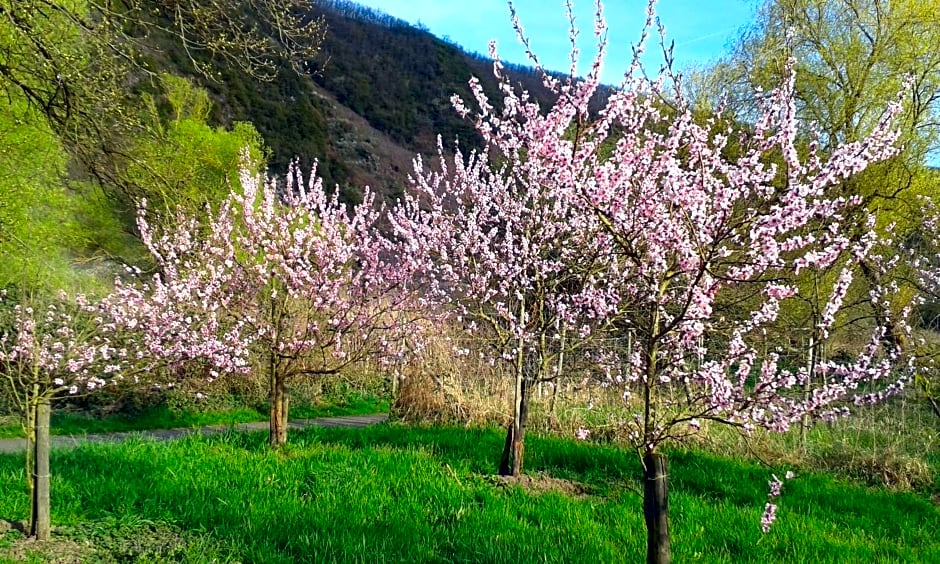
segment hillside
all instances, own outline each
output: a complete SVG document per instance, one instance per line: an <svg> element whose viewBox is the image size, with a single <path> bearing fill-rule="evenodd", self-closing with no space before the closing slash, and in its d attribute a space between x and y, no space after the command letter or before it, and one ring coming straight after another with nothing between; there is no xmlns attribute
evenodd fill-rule
<svg viewBox="0 0 940 564"><path fill-rule="evenodd" d="M489 62L404 22L354 4L333 0L304 5L310 19L322 20L328 30L317 59L307 66L313 74L297 74L288 50L275 50L272 61L280 70L274 80L262 81L230 57L188 41L164 0L141 0L129 17L103 9L85 22L83 7L54 1L55 14L32 10L30 3L12 3L10 17L0 22L0 46L6 55L0 67L0 87L6 96L0 106L0 255L0 287L104 289L125 263L146 262L133 217L135 204L147 199L153 208L201 210L225 197L240 165L242 149L265 150L270 173L280 177L295 158L306 171L318 160L318 173L327 187L338 186L343 200L355 202L366 185L388 199L402 192L415 155L435 153L438 134L450 148L458 138L465 149L481 145L470 123L459 117L449 103L453 93L469 99L468 79L476 74L491 97L498 92ZM534 70L510 67L512 81L524 83L547 107L550 99ZM240 16L257 23L259 4L238 4ZM188 23L198 28L199 2L191 1ZM271 39L277 36L259 23L258 33ZM238 19L216 21L237 25Z"/></svg>
<svg viewBox="0 0 940 564"><path fill-rule="evenodd" d="M292 158L298 158L306 168L315 159L320 161L319 171L328 185L337 184L350 199L366 183L385 193L396 193L402 189L414 155L434 153L438 134L448 148L459 138L462 147L479 147L481 142L470 122L458 117L449 100L454 93L470 100L469 78L477 75L487 93L496 99L497 87L490 61L402 21L350 2L330 0L314 2L310 17L323 17L328 29L320 58L315 63L316 73L301 77L285 68L274 82L251 81L230 68L218 67L219 80L213 82L186 71L183 57L175 56L167 43L161 46L169 51L165 62L172 72L190 74L212 92L218 106L213 118L219 125L248 120L260 131L270 152L271 172L283 171ZM533 69L511 65L507 68L513 82L528 88L542 105L550 105L552 98Z"/></svg>
<svg viewBox="0 0 940 564"><path fill-rule="evenodd" d="M248 146L259 156L264 149L269 173L280 177L295 158L305 172L317 161L317 171L327 188L337 187L344 201L356 202L367 185L385 199L393 199L405 188L414 156L435 154L438 135L449 149L458 141L464 149L480 148L481 142L470 123L452 109L451 96L472 99L468 82L473 75L498 106L498 89L490 61L388 15L342 0L319 0L302 7L310 21L323 21L327 31L315 61L307 61L311 74L297 74L287 49L270 56L278 71L275 80L261 80L231 58L186 41L164 0L140 0L140 10L127 20L106 10L97 14L101 24L83 28L66 4L52 3L63 10L54 18L30 11L29 5L14 3L21 18L1 21L2 43L14 65L0 64L0 86L8 97L0 109L5 126L0 137L8 158L0 158L0 223L0 270L9 274L0 285L19 284L53 288L83 284L88 271L103 273L91 285L104 287L125 262L136 263L147 255L136 239L134 204L147 199L155 208L201 210L225 197L241 163L241 151ZM507 65L509 79L527 89L544 108L553 100L534 69ZM27 160L43 171L42 176L23 164L22 150L41 146L47 157ZM59 74L49 74L41 61L53 51ZM250 12L259 6L246 2L239 12L251 22L262 22ZM275 32L260 25L257 31L276 45ZM60 216L36 211L52 203ZM74 41L64 43L65 30ZM48 224L33 220L38 213Z"/></svg>

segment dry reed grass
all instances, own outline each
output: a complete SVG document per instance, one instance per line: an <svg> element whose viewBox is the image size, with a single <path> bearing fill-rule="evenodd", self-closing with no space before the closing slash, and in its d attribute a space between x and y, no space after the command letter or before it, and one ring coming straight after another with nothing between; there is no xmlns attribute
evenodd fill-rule
<svg viewBox="0 0 940 564"><path fill-rule="evenodd" d="M718 455L759 461L776 467L829 471L868 484L904 490L936 490L940 466L940 419L931 413L915 390L908 390L904 395L882 405L857 409L848 417L830 424L820 422L809 428L804 445L799 427L782 434L757 431L747 435L738 430L715 423L703 422L701 431L677 447L704 450ZM446 335L433 340L418 359L406 368L393 401L393 412L399 418L410 422L475 426L506 426L512 417L513 376L500 365L493 366L471 349L470 354L456 355L453 336ZM586 371L570 371L553 383L543 383L535 389L531 400L528 429L533 432L572 436L580 426L592 429L591 441L628 445L623 421L633 413L623 401L619 390L605 387L588 377Z"/></svg>

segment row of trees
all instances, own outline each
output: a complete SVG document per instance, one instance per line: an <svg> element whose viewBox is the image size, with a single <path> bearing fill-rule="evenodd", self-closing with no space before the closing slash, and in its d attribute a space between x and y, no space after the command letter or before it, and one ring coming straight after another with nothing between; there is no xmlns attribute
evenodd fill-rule
<svg viewBox="0 0 940 564"><path fill-rule="evenodd" d="M41 539L49 537L48 451L51 402L61 396L90 393L107 385L153 386L198 373L209 379L260 370L268 375L271 406L270 435L272 449L287 443L287 386L297 378L333 374L365 358L393 363L405 355L414 326L412 308L408 271L399 264L393 243L379 234L373 196L367 191L363 203L352 209L326 193L315 174L306 188L295 170L283 185L259 177L246 155L240 187L206 218L185 207L163 228L151 228L146 207L139 208L138 225L143 241L159 268L151 278L130 267L128 280L116 280L115 290L100 300L62 295L42 310L23 303L6 308L0 345L3 391L22 415L30 452L27 462L32 494L30 533Z"/></svg>
<svg viewBox="0 0 940 564"><path fill-rule="evenodd" d="M591 354L599 377L622 389L625 429L644 462L644 508L649 535L648 562L669 561L666 464L661 445L696 431L703 421L782 432L808 416L837 417L850 405L879 401L902 387L914 369L904 312L890 306L892 261L880 252L894 247L870 216L867 199L844 188L873 164L897 158L898 120L906 108L899 100L888 102L856 139L836 139L808 128L798 115L796 63L789 61L779 86L761 97L747 126L716 112L702 117L670 74L651 80L641 76L638 62L598 115L591 112L605 49L603 15L598 3L596 55L587 78L561 80L544 73L545 83L559 98L547 111L511 85L493 51L502 99L491 102L477 80L470 81L476 109L457 98L457 111L474 123L488 150L452 156L439 148L440 168L416 162L412 190L391 210L383 211L367 191L362 203L351 209L327 194L314 172L306 185L294 169L283 184L258 178L256 162L245 156L240 186L206 217L183 206L172 220L151 228L152 209L139 210L139 231L158 268L154 277L125 280L101 301L76 300L63 314L61 302L40 313L23 304L13 309L0 343L0 367L19 401L33 445L33 534L48 537L48 421L49 402L58 395L90 391L115 380L144 382L162 367L183 368L203 363L210 378L262 368L270 379L272 448L286 442L286 389L292 379L333 373L365 357L400 363L421 343L421 331L448 317L487 341L492 362L505 362L515 376L514 411L499 471L518 475L523 469L526 414L532 385L556 377L563 356ZM855 291L868 296L870 338L844 359L794 366L784 349L767 345L765 337L793 304L817 303L811 327L820 341L833 337ZM606 338L631 334L636 342L627 360L602 347ZM932 260L913 263L924 285L935 278ZM828 273L805 284L806 273Z"/></svg>
<svg viewBox="0 0 940 564"><path fill-rule="evenodd" d="M604 52L604 25L598 5L598 52L586 79L560 82L545 73L546 84L560 95L548 112L511 87L493 51L503 95L499 102L490 100L475 81L476 111L456 99L457 110L474 121L489 151L458 156L452 170L432 171L417 163L417 193L407 198L395 219L396 233L417 247L427 270L435 269L432 292L451 301L467 329L491 337L494 358L509 363L516 377L514 419L508 431L502 472L520 473L529 391L536 382L556 378L557 358L590 349L612 385L622 387L626 413L619 422L644 461L649 562L669 561L665 460L659 447L696 431L704 420L750 429L782 431L812 415L829 419L847 412L846 405L875 402L902 388L914 371L914 358L904 348L907 312L887 307L896 287L886 283L887 265L873 249L877 241L890 248L868 211L869 200L844 188L872 164L896 159L901 98L885 103L861 136L847 141L807 129L798 117L795 60L788 61L781 84L758 100L748 127L732 126L720 111L702 117L686 99L676 78L668 74L653 81L638 77L638 62L595 120L590 111ZM810 320L816 347L833 336L858 292L865 293L872 317L869 342L841 362L821 361L803 365L764 337L781 323L781 312L810 302L819 313ZM630 333L635 340L631 359L610 359L599 343ZM857 273L868 271L866 284L856 284Z"/></svg>

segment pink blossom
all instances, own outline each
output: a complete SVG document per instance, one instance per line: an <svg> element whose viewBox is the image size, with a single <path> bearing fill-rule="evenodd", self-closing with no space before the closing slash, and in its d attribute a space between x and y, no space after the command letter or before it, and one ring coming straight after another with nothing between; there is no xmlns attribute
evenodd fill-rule
<svg viewBox="0 0 940 564"><path fill-rule="evenodd" d="M104 308L115 326L138 335L131 357L158 365L208 364L210 377L248 372L252 356L276 357L280 376L287 379L335 373L362 359L400 360L420 333L416 323L420 318L410 285L413 262L406 260L406 253L380 232L378 223L384 213L369 190L364 191L362 204L352 207L340 202L337 190L330 196L313 170L307 179L292 165L282 190L275 180L257 176L246 164L240 177L240 189L233 190L218 210L210 211L203 227L195 216L180 214L168 228L157 230L148 223L146 206L138 211L138 225L142 240L159 266L158 274L147 280L117 281L115 290L104 302Z"/></svg>
<svg viewBox="0 0 940 564"><path fill-rule="evenodd" d="M512 85L491 47L501 100L490 101L477 79L470 82L471 100L454 99L458 112L473 123L486 144L484 151L449 155L440 146L438 170L416 158L411 187L389 220L428 284L430 298L461 319L474 319L492 336L490 356L522 370L533 381L545 376L537 366L552 366L563 335L568 350L610 348L623 366L623 397L643 398L636 417L623 417L621 423L636 448L651 452L664 442L697 426L675 430L676 424L709 419L751 430L758 428L782 432L808 414L826 418L843 415L850 405L879 401L899 392L913 372L901 350L884 340L885 327L874 328L868 345L850 360L817 362L811 367L789 368L783 353L759 346L790 304L822 300L821 316L810 329L824 341L836 325L860 262L877 260L877 244L883 241L872 218L857 226L848 224L865 211L859 198L840 195L844 181L874 163L896 156L898 103L889 104L862 140L837 145L823 153L816 142L808 152L797 150L801 140L820 137L797 118L795 60L787 61L786 78L776 89L760 93L760 107L747 127L738 128L719 115L700 119L669 72L649 78L639 64L647 29L620 87L605 93L605 106L595 113L588 105L600 88L597 78L607 48L601 7L594 25L598 45L587 77L560 79L543 72L533 54L528 54L557 100L546 109ZM841 272L834 285L815 294L785 277L832 268ZM875 284L871 302L885 304L892 288ZM611 385L607 363L595 362L596 377ZM529 45L515 11L512 22L524 45ZM633 337L634 351L620 349L625 331ZM887 320L904 332L909 327L905 317ZM777 508L768 503L767 527ZM655 20L651 2L646 26ZM863 383L877 389L859 393ZM667 113L659 100L670 100ZM572 65L580 54L573 48Z"/></svg>
<svg viewBox="0 0 940 564"><path fill-rule="evenodd" d="M768 533L776 519L776 514L777 506L769 502L765 504L765 508L761 520L761 528L764 533Z"/></svg>

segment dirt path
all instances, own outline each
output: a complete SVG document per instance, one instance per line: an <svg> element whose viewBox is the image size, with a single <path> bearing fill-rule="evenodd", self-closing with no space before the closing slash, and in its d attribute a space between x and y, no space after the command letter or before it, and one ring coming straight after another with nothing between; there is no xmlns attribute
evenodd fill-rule
<svg viewBox="0 0 940 564"><path fill-rule="evenodd" d="M217 425L198 428L183 428L98 434L63 436L52 436L51 441L53 448L66 448L78 446L85 443L120 442L131 437L143 437L158 440L172 440L197 431L204 435L211 435L234 429L238 431L259 431L268 429L267 421L234 425ZM345 416L291 421L288 426L294 430L312 426L329 427L363 427L383 422L389 417L385 414ZM18 453L25 450L26 443L25 439L0 439L0 454Z"/></svg>

